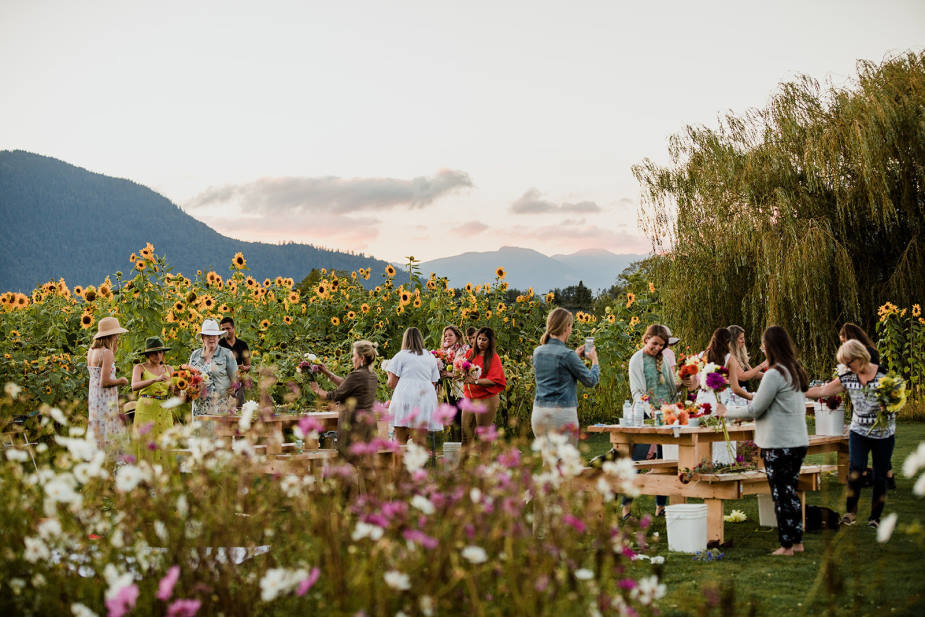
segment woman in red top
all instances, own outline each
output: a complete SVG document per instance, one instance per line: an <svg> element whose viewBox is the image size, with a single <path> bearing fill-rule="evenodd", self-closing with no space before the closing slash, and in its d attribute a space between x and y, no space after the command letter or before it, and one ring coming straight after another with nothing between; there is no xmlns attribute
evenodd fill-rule
<svg viewBox="0 0 925 617"><path fill-rule="evenodd" d="M468 376L464 381L465 385L464 390L465 397L478 407L484 408L484 411L462 410L463 445L473 442L476 427L488 427L493 425L500 402L500 393L506 388L506 379L500 358L496 352L496 341L494 331L488 327L483 327L476 333L476 346L467 353L467 358L482 370L478 380Z"/></svg>

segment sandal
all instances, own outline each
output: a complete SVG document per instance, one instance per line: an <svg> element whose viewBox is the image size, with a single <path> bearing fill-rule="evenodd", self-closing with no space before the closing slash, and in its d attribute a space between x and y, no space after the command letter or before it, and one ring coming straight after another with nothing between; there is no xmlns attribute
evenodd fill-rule
<svg viewBox="0 0 925 617"><path fill-rule="evenodd" d="M867 527L872 527L870 528L877 529L879 526L879 521L875 519L871 519L866 522Z"/></svg>
<svg viewBox="0 0 925 617"><path fill-rule="evenodd" d="M856 518L848 514L844 514L839 521L839 526L850 526L856 524Z"/></svg>

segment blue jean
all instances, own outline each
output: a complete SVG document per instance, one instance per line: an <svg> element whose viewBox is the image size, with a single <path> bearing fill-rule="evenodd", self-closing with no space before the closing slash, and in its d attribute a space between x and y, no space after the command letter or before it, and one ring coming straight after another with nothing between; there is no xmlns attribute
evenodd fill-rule
<svg viewBox="0 0 925 617"><path fill-rule="evenodd" d="M649 444L634 444L631 455L632 461L642 461L647 460L647 456L650 446ZM657 507L663 507L667 505L668 500L667 496L658 495L655 499ZM625 496L622 499L622 505L626 506L632 503L633 499ZM657 446L657 457L662 459L662 446Z"/></svg>
<svg viewBox="0 0 925 617"><path fill-rule="evenodd" d="M862 486L861 476L867 467L868 455L872 457L872 471L873 481L871 510L869 520L879 520L885 504L887 488L887 472L891 467L890 463L895 443L895 435L887 438L876 439L851 431L849 431L849 460L848 494L846 502L846 512L856 515Z"/></svg>

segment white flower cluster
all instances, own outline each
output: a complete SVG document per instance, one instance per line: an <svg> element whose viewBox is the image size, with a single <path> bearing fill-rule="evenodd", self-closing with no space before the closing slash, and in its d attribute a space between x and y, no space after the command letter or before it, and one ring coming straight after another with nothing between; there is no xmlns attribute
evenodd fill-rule
<svg viewBox="0 0 925 617"><path fill-rule="evenodd" d="M409 473L413 473L423 468L429 460L430 456L429 452L424 448L418 445L413 442L409 442L403 454L403 462Z"/></svg>
<svg viewBox="0 0 925 617"><path fill-rule="evenodd" d="M599 477L596 486L597 490L601 493L605 501L611 501L617 492L633 498L641 494L636 482L636 470L632 460L625 457L612 461L606 461L602 466L603 475Z"/></svg>
<svg viewBox="0 0 925 617"><path fill-rule="evenodd" d="M239 428L241 432L245 432L249 431L252 425L253 418L255 413L259 407L259 405L256 401L248 400L242 405L241 412L241 416L239 420Z"/></svg>
<svg viewBox="0 0 925 617"><path fill-rule="evenodd" d="M422 495L415 495L411 501L411 505L426 515L431 515L435 513L435 508L431 501Z"/></svg>
<svg viewBox="0 0 925 617"><path fill-rule="evenodd" d="M553 432L538 438L532 443L532 449L541 453L546 471L534 475L534 482L541 486L548 485L558 488L563 480L575 477L581 473L584 467L582 458L579 452L569 441L567 435Z"/></svg>
<svg viewBox="0 0 925 617"><path fill-rule="evenodd" d="M657 576L653 575L652 576L641 578L638 582L637 586L631 590L630 596L644 605L651 605L654 601L663 597L666 592L666 588L665 584L659 583Z"/></svg>
<svg viewBox="0 0 925 617"><path fill-rule="evenodd" d="M108 586L104 596L107 600L116 596L120 590L133 583L134 578L131 573L120 571L114 564L110 563L105 566L103 574Z"/></svg>
<svg viewBox="0 0 925 617"><path fill-rule="evenodd" d="M469 545L464 548L461 553L463 558L473 564L480 564L487 561L487 553L483 548L473 545Z"/></svg>
<svg viewBox="0 0 925 617"><path fill-rule="evenodd" d="M356 525L351 537L354 542L356 542L365 538L368 538L374 542L382 538L384 531L382 527L360 521Z"/></svg>
<svg viewBox="0 0 925 617"><path fill-rule="evenodd" d="M400 591L404 591L411 588L410 577L406 574L395 569L387 571L384 575L384 579L387 585L391 588Z"/></svg>
<svg viewBox="0 0 925 617"><path fill-rule="evenodd" d="M121 466L116 472L115 484L116 490L123 493L133 491L142 481L150 483L152 476L150 467L143 463L140 465L133 465L129 464Z"/></svg>
<svg viewBox="0 0 925 617"><path fill-rule="evenodd" d="M259 583L261 590L261 599L265 602L271 601L282 595L288 594L296 588L301 582L309 577L309 572L303 569L272 568L267 571L261 579Z"/></svg>
<svg viewBox="0 0 925 617"><path fill-rule="evenodd" d="M916 450L906 457L903 464L903 473L906 477L911 478L921 471L925 471L925 442L920 442ZM916 496L925 497L925 472L918 477L913 487L913 492Z"/></svg>

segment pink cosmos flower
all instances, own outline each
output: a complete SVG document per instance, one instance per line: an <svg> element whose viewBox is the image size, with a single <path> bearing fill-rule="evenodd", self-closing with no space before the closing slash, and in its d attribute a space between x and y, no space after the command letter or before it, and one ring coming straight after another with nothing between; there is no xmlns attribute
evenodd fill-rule
<svg viewBox="0 0 925 617"><path fill-rule="evenodd" d="M173 589L179 577L180 571L179 565L175 565L169 568L167 573L160 581L158 587L158 591L156 594L157 599L167 602L166 601L171 597Z"/></svg>
<svg viewBox="0 0 925 617"><path fill-rule="evenodd" d="M403 536L406 540L417 543L431 550L435 549L439 546L439 542L434 538L429 536L420 530L412 529L408 529L403 532Z"/></svg>
<svg viewBox="0 0 925 617"><path fill-rule="evenodd" d="M319 432L323 431L324 427L317 419L306 415L305 417L301 418L298 425L303 434L306 435L312 431Z"/></svg>
<svg viewBox="0 0 925 617"><path fill-rule="evenodd" d="M373 513L364 517L364 521L368 524L375 525L380 527L385 528L389 526L389 520L381 514Z"/></svg>
<svg viewBox="0 0 925 617"><path fill-rule="evenodd" d="M490 442L494 442L498 437L498 431L496 426L493 424L486 427L476 427L476 433L482 441Z"/></svg>
<svg viewBox="0 0 925 617"><path fill-rule="evenodd" d="M446 425L456 417L457 409L455 406L444 403L439 406L435 412L433 418L434 422Z"/></svg>
<svg viewBox="0 0 925 617"><path fill-rule="evenodd" d="M459 401L459 408L463 411L479 414L487 412L487 407L486 407L480 403L474 402L472 399L464 398Z"/></svg>
<svg viewBox="0 0 925 617"><path fill-rule="evenodd" d="M304 596L314 585L320 577L320 569L316 567L311 570L308 577L300 582L296 590L296 596Z"/></svg>
<svg viewBox="0 0 925 617"><path fill-rule="evenodd" d="M626 579L621 579L618 583L619 587L623 589L629 590L633 589L637 586L637 582L633 579L629 578L624 578Z"/></svg>
<svg viewBox="0 0 925 617"><path fill-rule="evenodd" d="M520 462L520 450L513 448L506 452L502 452L498 457L498 461L503 467L512 468L519 466Z"/></svg>
<svg viewBox="0 0 925 617"><path fill-rule="evenodd" d="M117 594L105 602L108 613L108 617L122 617L132 609L136 604L139 593L138 587L134 584L130 584L119 590Z"/></svg>
<svg viewBox="0 0 925 617"><path fill-rule="evenodd" d="M194 617L201 606L201 601L197 599L178 599L169 605L166 617Z"/></svg>
<svg viewBox="0 0 925 617"><path fill-rule="evenodd" d="M143 424L137 429L138 436L143 436L149 432L154 427L154 422L150 421Z"/></svg>
<svg viewBox="0 0 925 617"><path fill-rule="evenodd" d="M586 524L579 518L571 514L565 514L563 517L563 522L568 525L572 527L580 533L584 533L587 529Z"/></svg>

